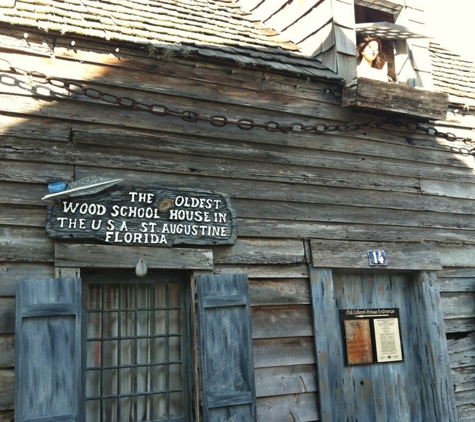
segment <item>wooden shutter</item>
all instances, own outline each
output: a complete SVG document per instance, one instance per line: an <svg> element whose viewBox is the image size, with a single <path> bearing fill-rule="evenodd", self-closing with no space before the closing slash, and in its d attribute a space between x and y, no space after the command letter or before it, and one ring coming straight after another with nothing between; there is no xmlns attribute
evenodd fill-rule
<svg viewBox="0 0 475 422"><path fill-rule="evenodd" d="M16 368L15 372L16 386L15 421L20 422L52 422L56 421L69 422L82 422L82 369L81 358L82 354L81 323L81 279L41 279L20 281L17 286L16 331Z"/></svg>
<svg viewBox="0 0 475 422"><path fill-rule="evenodd" d="M246 275L202 275L197 277L198 308L200 341L200 352L201 364L204 420L208 422L243 421L256 421L256 406L250 308L248 279Z"/></svg>

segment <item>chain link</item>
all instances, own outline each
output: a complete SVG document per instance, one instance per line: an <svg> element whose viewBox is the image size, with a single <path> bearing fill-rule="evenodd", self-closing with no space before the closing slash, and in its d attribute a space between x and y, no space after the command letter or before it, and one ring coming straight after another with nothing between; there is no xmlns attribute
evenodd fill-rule
<svg viewBox="0 0 475 422"><path fill-rule="evenodd" d="M157 116L171 116L178 117L187 122L194 123L200 121L208 122L213 126L221 128L229 125L233 125L244 131L252 130L258 128L264 129L269 132L294 133L310 133L321 134L338 131L343 132L354 132L365 129L402 128L414 132L421 132L429 136L442 138L450 142L461 142L468 146L474 146L475 142L470 138L457 136L450 132L441 132L434 127L424 126L413 120L391 119L387 121L371 121L364 123L332 124L326 124L304 125L300 123L284 124L273 121L258 123L251 119L230 119L223 115L203 116L194 111L188 110L182 111L172 110L162 104L147 104L139 102L132 98L116 95L86 86L81 83L57 77L52 77L37 71L29 71L13 66L6 59L0 59L0 61L7 64L6 68L0 68L0 72L11 73L26 76L38 84L48 85L65 90L73 95L82 96L116 105L125 108L145 111ZM459 148L451 146L450 150L462 155L475 155L475 148Z"/></svg>

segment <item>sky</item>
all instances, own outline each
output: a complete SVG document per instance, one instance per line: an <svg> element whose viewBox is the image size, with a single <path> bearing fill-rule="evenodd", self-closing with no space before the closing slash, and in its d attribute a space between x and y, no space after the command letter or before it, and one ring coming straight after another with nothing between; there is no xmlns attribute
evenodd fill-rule
<svg viewBox="0 0 475 422"><path fill-rule="evenodd" d="M426 6L426 12L428 28L432 36L444 47L449 49L467 59L475 61L475 0L425 0Z"/></svg>

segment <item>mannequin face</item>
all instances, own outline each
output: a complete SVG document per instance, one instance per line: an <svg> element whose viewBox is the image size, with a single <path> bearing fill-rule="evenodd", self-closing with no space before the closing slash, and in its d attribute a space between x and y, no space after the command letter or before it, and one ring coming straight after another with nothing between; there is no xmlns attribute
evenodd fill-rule
<svg viewBox="0 0 475 422"><path fill-rule="evenodd" d="M362 53L363 58L368 62L372 62L377 56L379 51L379 46L377 41L371 41L371 42L367 44Z"/></svg>

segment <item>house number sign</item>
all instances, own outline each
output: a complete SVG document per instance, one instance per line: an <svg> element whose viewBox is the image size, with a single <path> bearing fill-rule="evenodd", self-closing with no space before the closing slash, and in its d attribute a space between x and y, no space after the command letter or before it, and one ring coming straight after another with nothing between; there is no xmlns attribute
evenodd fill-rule
<svg viewBox="0 0 475 422"><path fill-rule="evenodd" d="M173 188L148 188L117 185L92 195L86 188L70 197L67 190L61 193L47 196L54 200L56 205L48 206L46 230L47 236L53 238L82 239L94 239L111 244L123 245L172 246L182 244L220 245L235 243L236 214L227 195L210 191Z"/></svg>
<svg viewBox="0 0 475 422"><path fill-rule="evenodd" d="M403 360L403 354L399 321L399 308L386 308L384 309L358 309L340 310L340 315L342 330L345 355L345 363L347 366L354 365L395 362Z"/></svg>
<svg viewBox="0 0 475 422"><path fill-rule="evenodd" d="M386 255L384 250L369 250L367 251L369 263L370 266L387 266L387 264Z"/></svg>

